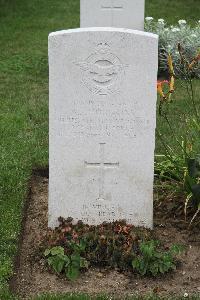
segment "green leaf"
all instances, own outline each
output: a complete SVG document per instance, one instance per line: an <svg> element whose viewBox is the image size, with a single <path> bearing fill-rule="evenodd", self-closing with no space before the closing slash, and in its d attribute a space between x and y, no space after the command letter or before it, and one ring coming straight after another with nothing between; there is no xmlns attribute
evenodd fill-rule
<svg viewBox="0 0 200 300"><path fill-rule="evenodd" d="M81 238L80 245L79 246L81 251L84 251L86 247L86 241L82 239Z"/></svg>
<svg viewBox="0 0 200 300"><path fill-rule="evenodd" d="M76 280L78 278L80 271L79 273L79 268L76 267L71 264L66 268L66 269L65 273L67 278L72 281Z"/></svg>
<svg viewBox="0 0 200 300"><path fill-rule="evenodd" d="M185 250L185 246L183 245L178 244L174 244L174 246L173 244L170 250L170 253L174 254L178 254L184 251Z"/></svg>
<svg viewBox="0 0 200 300"><path fill-rule="evenodd" d="M86 243L84 239L81 239L79 243L77 243L73 241L72 240L69 244L72 250L77 251L75 252L80 252L84 251L86 247Z"/></svg>
<svg viewBox="0 0 200 300"><path fill-rule="evenodd" d="M58 256L51 256L53 257L49 257L48 260L48 264L53 268L55 272L60 273L61 273L64 267L65 263L65 261L61 258Z"/></svg>
<svg viewBox="0 0 200 300"><path fill-rule="evenodd" d="M48 258L47 261L49 266L52 266L53 262L53 258L54 259L52 256Z"/></svg>
<svg viewBox="0 0 200 300"><path fill-rule="evenodd" d="M136 259L132 260L132 267L137 270L139 267L140 263L138 258L134 258Z"/></svg>
<svg viewBox="0 0 200 300"><path fill-rule="evenodd" d="M77 242L72 241L70 242L69 243L69 244L71 248L73 251L80 252L80 248L79 244L75 243Z"/></svg>
<svg viewBox="0 0 200 300"><path fill-rule="evenodd" d="M54 257L54 255L58 255L59 254L64 255L64 248L60 246L55 246L57 247L53 247L50 251L52 256L53 255Z"/></svg>
<svg viewBox="0 0 200 300"><path fill-rule="evenodd" d="M80 266L80 262L81 258L79 253L74 253L76 254L72 254L70 258L71 258L71 263L76 266Z"/></svg>
<svg viewBox="0 0 200 300"><path fill-rule="evenodd" d="M67 267L70 263L70 258L68 256L64 255L63 259L65 263L65 267Z"/></svg>
<svg viewBox="0 0 200 300"><path fill-rule="evenodd" d="M158 274L159 270L159 268L157 264L155 263L156 264L152 264L149 269L153 276L156 276Z"/></svg>

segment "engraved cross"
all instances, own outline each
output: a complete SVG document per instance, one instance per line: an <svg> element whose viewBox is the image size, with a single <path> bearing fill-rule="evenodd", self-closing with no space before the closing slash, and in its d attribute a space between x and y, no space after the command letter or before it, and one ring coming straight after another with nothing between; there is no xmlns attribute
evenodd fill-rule
<svg viewBox="0 0 200 300"><path fill-rule="evenodd" d="M99 168L99 195L98 200L105 200L104 192L105 178L105 170L107 169L114 168L118 168L119 166L119 162L115 163L111 163L105 162L105 148L104 150L105 143L100 143L100 162L98 163L90 163L86 161L85 162L85 166L89 168Z"/></svg>

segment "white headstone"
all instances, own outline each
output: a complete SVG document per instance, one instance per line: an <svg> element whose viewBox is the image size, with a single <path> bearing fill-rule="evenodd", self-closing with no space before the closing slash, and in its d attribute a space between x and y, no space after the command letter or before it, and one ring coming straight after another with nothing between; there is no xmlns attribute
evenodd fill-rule
<svg viewBox="0 0 200 300"><path fill-rule="evenodd" d="M49 195L49 227L56 227L58 217L72 217L76 221L81 220L86 223L93 224L98 224L104 221L110 221L124 219L129 223L139 226L152 227L153 215L153 179L156 109L157 52L158 44L157 35L125 29L107 28L92 28L88 29L76 29L51 33L49 37L50 96L50 172Z"/></svg>
<svg viewBox="0 0 200 300"><path fill-rule="evenodd" d="M80 0L80 27L109 27L128 28L136 30L144 30L144 14L145 0Z"/></svg>

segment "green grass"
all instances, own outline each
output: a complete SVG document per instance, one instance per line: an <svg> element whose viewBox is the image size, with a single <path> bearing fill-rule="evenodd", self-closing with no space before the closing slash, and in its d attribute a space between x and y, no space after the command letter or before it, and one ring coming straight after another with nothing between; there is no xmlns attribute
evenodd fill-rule
<svg viewBox="0 0 200 300"><path fill-rule="evenodd" d="M184 297L161 297L154 295L150 295L145 297L141 296L138 296L126 297L122 299L121 297L117 298L115 298L111 296L100 296L92 297L85 295L59 295L61 296L55 295L45 295L43 296L34 298L34 299L31 300L182 300L186 298ZM193 296L188 299L192 300L196 300L200 299L198 296Z"/></svg>
<svg viewBox="0 0 200 300"><path fill-rule="evenodd" d="M156 295L153 294L148 296L136 296L121 298L122 297L115 298L112 296L106 296L102 295L96 296L91 296L84 294L65 294L61 295L55 294L44 294L46 295L37 296L30 299L31 300L182 300L186 299L184 296L178 297L172 297L174 296L168 297L160 297ZM9 293L4 293L3 297L1 298L0 299L3 300L19 300L16 296L12 295ZM192 296L191 296L187 299L194 300L199 300L200 296L196 295Z"/></svg>
<svg viewBox="0 0 200 300"><path fill-rule="evenodd" d="M187 20L190 24L194 25L200 18L200 9L199 0L175 0L177 1L169 0L146 0L146 8L145 15L147 16L151 16L157 19L162 18L166 20L169 24L173 24L177 23L178 20L183 19Z"/></svg>
<svg viewBox="0 0 200 300"><path fill-rule="evenodd" d="M16 253L18 237L20 230L22 208L28 189L28 183L33 167L48 165L48 74L47 51L47 37L49 32L63 29L79 27L79 0L0 0L0 289L5 290L0 299L11 299L9 292L5 292L7 288L7 281L13 273L13 259ZM166 19L172 23L181 18L185 18L193 22L199 18L200 12L198 1L192 0L167 1L159 0L146 0L146 15Z"/></svg>
<svg viewBox="0 0 200 300"><path fill-rule="evenodd" d="M172 97L173 101L171 103L163 105L163 111L168 111L167 116L170 122L170 128L167 124L166 120L157 113L157 127L162 134L164 142L170 146L171 148L176 149L176 153L181 155L182 150L179 144L173 136L172 130L174 132L180 143L180 145L183 140L184 132L188 131L188 125L184 122L185 114L191 118L195 118L194 107L191 100L188 95L185 82L178 80L175 83L175 92ZM200 111L200 80L193 80L193 84L194 96L196 104L198 111ZM163 145L160 139L157 139L156 144L156 153L163 153ZM196 143L193 143L194 151L196 153L200 151L199 136L197 136L196 140L195 138ZM189 130L194 135L196 131ZM167 105L168 109L165 109Z"/></svg>

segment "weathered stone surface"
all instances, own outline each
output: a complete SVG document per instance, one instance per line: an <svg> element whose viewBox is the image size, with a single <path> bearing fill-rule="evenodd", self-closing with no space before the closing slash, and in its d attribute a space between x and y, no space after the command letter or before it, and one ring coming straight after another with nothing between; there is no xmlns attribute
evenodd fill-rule
<svg viewBox="0 0 200 300"><path fill-rule="evenodd" d="M126 29L106 28L91 28L89 29L76 29L51 33L49 37L50 96L50 176L49 199L49 226L54 227L59 216L68 217L73 217L75 221L81 219L86 223L93 224L120 219L126 219L129 223L152 227L153 211L152 199L156 109L157 50L158 46L157 35Z"/></svg>
<svg viewBox="0 0 200 300"><path fill-rule="evenodd" d="M109 27L128 28L136 30L144 30L144 14L145 0L80 0L80 27Z"/></svg>

